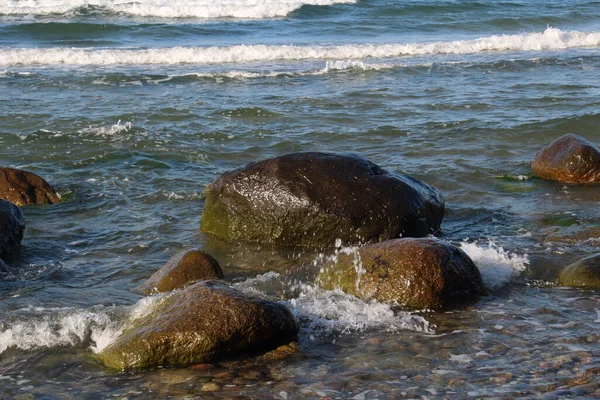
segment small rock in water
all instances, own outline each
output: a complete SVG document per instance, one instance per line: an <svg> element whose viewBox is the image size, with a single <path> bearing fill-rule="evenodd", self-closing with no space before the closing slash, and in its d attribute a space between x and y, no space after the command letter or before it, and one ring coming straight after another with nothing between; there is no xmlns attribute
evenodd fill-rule
<svg viewBox="0 0 600 400"><path fill-rule="evenodd" d="M215 383L211 382L207 382L209 383L205 383L201 388L201 391L208 392L212 392L220 390L220 386Z"/></svg>
<svg viewBox="0 0 600 400"><path fill-rule="evenodd" d="M12 168L0 167L0 199L5 199L18 206L37 204L47 204L58 203L60 200L60 196L44 179L33 173Z"/></svg>
<svg viewBox="0 0 600 400"><path fill-rule="evenodd" d="M25 221L23 216L19 207L5 200L0 200L0 259L9 261L15 258L19 255L23 233L25 226Z"/></svg>
<svg viewBox="0 0 600 400"><path fill-rule="evenodd" d="M559 272L558 281L559 284L565 286L592 289L600 289L600 254L595 254L597 255L590 256L576 262L566 267Z"/></svg>

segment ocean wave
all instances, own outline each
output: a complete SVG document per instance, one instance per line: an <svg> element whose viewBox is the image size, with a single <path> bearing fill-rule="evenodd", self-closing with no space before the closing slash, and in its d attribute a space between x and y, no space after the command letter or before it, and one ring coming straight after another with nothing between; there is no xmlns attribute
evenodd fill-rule
<svg viewBox="0 0 600 400"><path fill-rule="evenodd" d="M6 0L0 6L0 15L31 15L76 14L93 10L97 12L117 13L140 17L213 19L226 18L260 19L282 17L305 5L315 5L319 6L343 3L353 3L357 0L177 0L173 1L163 0L142 0L134 2L122 0Z"/></svg>
<svg viewBox="0 0 600 400"><path fill-rule="evenodd" d="M371 58L383 58L434 55L452 55L507 51L518 52L562 50L572 48L600 46L600 32L563 31L555 28L547 28L544 32L513 35L496 35L470 40L422 43L396 44L366 44L326 46L266 45L239 45L224 47L183 47L140 49L45 48L0 48L0 65L8 66L55 65L95 65L100 66L115 65L188 64L212 64L253 62L343 59L356 60Z"/></svg>

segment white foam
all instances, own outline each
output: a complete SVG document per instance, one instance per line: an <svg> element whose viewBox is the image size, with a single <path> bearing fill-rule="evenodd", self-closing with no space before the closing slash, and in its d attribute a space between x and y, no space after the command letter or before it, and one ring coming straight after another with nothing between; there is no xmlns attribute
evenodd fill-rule
<svg viewBox="0 0 600 400"><path fill-rule="evenodd" d="M283 60L349 60L344 68L350 65L355 68L361 64L351 64L358 60L370 58L381 58L439 54L470 54L495 51L542 51L584 47L600 47L600 32L561 31L555 28L547 28L544 32L515 35L497 35L471 40L423 43L399 44L365 44L330 46L258 45L239 45L224 47L183 47L140 49L40 48L8 48L0 49L0 65L7 66L52 65L129 65L238 63ZM337 64L329 64L329 69L336 68Z"/></svg>
<svg viewBox="0 0 600 400"><path fill-rule="evenodd" d="M465 242L461 243L460 248L470 256L480 271L485 286L490 289L496 289L508 283L526 269L529 262L527 254L520 255L506 251L491 240L482 247L478 244Z"/></svg>
<svg viewBox="0 0 600 400"><path fill-rule="evenodd" d="M120 133L129 132L133 127L132 122L126 122L122 124L122 120L118 120L116 124L107 127L103 126L89 126L78 131L78 133L86 134L90 134L101 136L112 136Z"/></svg>
<svg viewBox="0 0 600 400"><path fill-rule="evenodd" d="M106 11L142 17L215 19L220 18L244 18L257 19L283 17L305 5L330 5L342 3L353 3L357 0L138 0L134 2L127 0L4 0L0 6L0 15L34 15L67 14L76 12L81 9L92 7Z"/></svg>
<svg viewBox="0 0 600 400"><path fill-rule="evenodd" d="M28 317L21 316L11 320L4 316L5 323L0 324L0 354L9 348L17 348L25 350L44 347L51 347L82 344L91 339L90 348L97 353L114 341L128 325L133 320L148 314L163 297L154 296L144 298L134 305L129 307L113 308L97 307L87 310L66 308L60 309L29 308L20 311Z"/></svg>

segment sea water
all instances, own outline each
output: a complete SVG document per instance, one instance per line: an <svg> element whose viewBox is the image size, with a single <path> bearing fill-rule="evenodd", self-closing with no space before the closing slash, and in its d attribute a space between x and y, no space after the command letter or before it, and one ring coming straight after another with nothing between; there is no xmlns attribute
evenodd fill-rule
<svg viewBox="0 0 600 400"><path fill-rule="evenodd" d="M449 398L529 398L599 397L600 296L596 292L562 288L554 284L558 270L577 259L597 253L600 237L597 186L572 186L532 178L529 164L537 150L565 133L575 133L600 143L600 3L589 0L558 1L308 0L4 0L0 2L0 134L2 165L35 172L54 185L63 197L59 205L22 207L27 222L21 257L0 280L0 398L338 398L342 399ZM421 178L444 193L447 209L442 238L460 247L474 259L491 294L472 306L448 312L407 311L384 304L362 301L338 291L324 291L311 283L324 260L347 244L335 243L323 255L300 249L279 250L257 245L227 244L199 232L205 186L225 171L258 160L297 151L355 152L390 170ZM286 304L300 323L299 352L283 360L244 359L223 361L212 366L115 373L105 369L94 357L134 320L151 312L168 294L143 298L132 290L176 253L197 246L218 258L228 279L241 291Z"/></svg>

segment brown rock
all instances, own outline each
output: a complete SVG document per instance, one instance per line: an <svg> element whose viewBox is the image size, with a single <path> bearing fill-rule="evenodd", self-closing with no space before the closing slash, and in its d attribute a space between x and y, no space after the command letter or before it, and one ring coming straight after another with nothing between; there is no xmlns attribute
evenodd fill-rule
<svg viewBox="0 0 600 400"><path fill-rule="evenodd" d="M6 200L0 200L0 258L4 260L9 261L17 256L20 251L20 245L25 227L25 222L20 208Z"/></svg>
<svg viewBox="0 0 600 400"><path fill-rule="evenodd" d="M33 173L12 168L0 167L0 199L4 199L9 201L16 205L20 206L34 204L47 204L58 203L60 200L60 196L44 179Z"/></svg>
<svg viewBox="0 0 600 400"><path fill-rule="evenodd" d="M595 254L597 255L590 256L576 262L566 267L559 272L558 280L559 284L565 286L592 289L600 289L600 254Z"/></svg>
<svg viewBox="0 0 600 400"><path fill-rule="evenodd" d="M421 237L438 231L444 214L444 203L442 195L434 188L419 180L405 175L390 173L362 157L354 155L312 152L290 154L257 162L223 174L206 188L201 230L231 241L267 243L288 246L332 247L336 239L341 239L344 244L381 241L402 236Z"/></svg>
<svg viewBox="0 0 600 400"><path fill-rule="evenodd" d="M532 170L534 175L546 179L567 183L582 184L600 182L600 152L596 146L584 138L574 134L566 134L545 147L536 154L532 163Z"/></svg>
<svg viewBox="0 0 600 400"><path fill-rule="evenodd" d="M223 273L217 261L211 255L199 250L194 249L178 253L170 258L168 262L159 270L152 275L148 280L137 288L138 291L146 295L153 293L167 292L175 289L183 287L187 284L201 280L220 279L224 278Z"/></svg>
<svg viewBox="0 0 600 400"><path fill-rule="evenodd" d="M460 249L446 242L431 238L407 238L393 240L365 246L354 252L338 254L335 260L324 265L316 279L316 283L328 290L337 288L363 299L397 303L415 309L443 309L454 305L472 302L485 292L479 271L470 258Z"/></svg>

